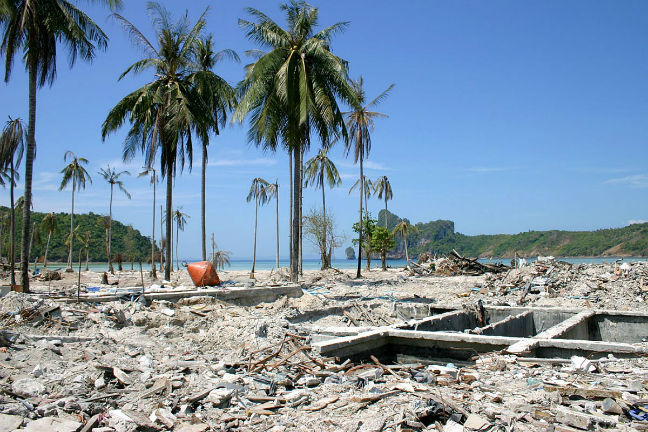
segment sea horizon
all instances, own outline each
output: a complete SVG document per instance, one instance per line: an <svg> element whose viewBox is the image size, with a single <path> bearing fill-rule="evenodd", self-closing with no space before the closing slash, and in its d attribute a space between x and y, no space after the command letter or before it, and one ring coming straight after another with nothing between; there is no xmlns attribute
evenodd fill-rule
<svg viewBox="0 0 648 432"><path fill-rule="evenodd" d="M555 257L556 259L573 264L593 264L612 263L619 259L628 262L648 261L648 257ZM252 258L230 259L230 265L225 267L224 271L231 271L250 270L252 266ZM357 259L333 259L331 267L341 269L353 269L357 267ZM276 259L256 259L255 270L271 270L276 269ZM319 270L322 262L317 258L304 258L303 263L303 270ZM88 262L88 270L100 272L108 270L108 262ZM484 263L500 263L509 265L512 257L503 258L481 258L477 261ZM406 259L389 259L385 262L389 268L401 268L406 266ZM48 264L48 270L65 268L66 262L50 262ZM203 261L200 259L181 259L178 264L181 269L184 262L189 263ZM371 268L381 268L381 259L371 259ZM280 259L279 267L289 267L289 259ZM142 263L142 270L147 271L151 270L151 265L147 263ZM124 270L131 270L131 261L122 264ZM537 257L525 258L528 263L536 261ZM135 262L132 270L139 270L139 262ZM366 268L366 260L362 259L362 269ZM82 271L86 269L85 261L81 266ZM78 270L78 262L71 267ZM43 265L39 263L37 267L42 270ZM116 270L117 265L112 263ZM174 260L174 270L176 265Z"/></svg>

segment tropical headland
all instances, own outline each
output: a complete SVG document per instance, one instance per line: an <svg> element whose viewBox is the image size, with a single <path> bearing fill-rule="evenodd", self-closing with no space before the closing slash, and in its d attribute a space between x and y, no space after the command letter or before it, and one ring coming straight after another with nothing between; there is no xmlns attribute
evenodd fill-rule
<svg viewBox="0 0 648 432"><path fill-rule="evenodd" d="M407 239L410 253L415 257L423 253L448 254L454 249L464 255L483 258L500 258L548 256L563 257L639 257L648 255L648 223L636 223L620 228L612 228L593 231L564 231L560 230L540 231L531 231L514 234L476 235L465 235L455 231L454 222L447 220L437 220L426 222L418 222L412 225L417 229ZM390 257L404 257L404 244L397 239L394 250L390 253ZM392 229L404 220L410 222L392 213L388 213L388 225ZM380 210L378 225L384 223L384 210Z"/></svg>
<svg viewBox="0 0 648 432"><path fill-rule="evenodd" d="M189 1L150 2L51 0L0 0L0 56L3 79L0 134L0 363L0 431L109 432L303 432L648 431L648 247L648 223L637 218L648 211L641 198L648 185L645 163L648 5L638 2L463 2L355 2L249 1L260 9L233 2ZM618 226L594 230L518 231L527 226L574 227Z"/></svg>

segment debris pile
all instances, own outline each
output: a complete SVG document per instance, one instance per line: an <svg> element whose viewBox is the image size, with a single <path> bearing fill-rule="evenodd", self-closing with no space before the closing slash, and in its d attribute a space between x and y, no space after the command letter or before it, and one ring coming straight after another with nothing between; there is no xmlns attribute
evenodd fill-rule
<svg viewBox="0 0 648 432"><path fill-rule="evenodd" d="M379 350L364 359L321 357L313 348L316 337L336 337L315 331L315 325L349 335L363 327L382 327L401 323L396 306L418 305L430 312L440 304L422 295L474 305L454 294L477 285L485 303L491 295L519 299L527 285L526 303L538 297L559 306L564 300L561 296L583 295L608 301L611 308L622 308L630 298L637 309L645 310L644 278L648 277L648 263L634 264L618 271L610 265L574 266L554 260L497 273L477 266L475 261L451 254L448 258L459 277L407 277L400 271L376 272L376 279L355 280L347 274L334 271L307 273L304 296L242 306L202 295L170 301L131 295L103 303L54 302L44 296L10 293L0 299L0 430L129 432L167 430L187 432L316 430L320 431L399 432L644 430L648 428L648 363L645 358L526 358L492 353L461 360L413 357L393 358ZM475 309L478 326L486 325L481 302ZM276 284L259 272L257 286ZM180 286L187 278L173 280Z"/></svg>
<svg viewBox="0 0 648 432"><path fill-rule="evenodd" d="M417 263L413 263L412 272L418 275L430 275L434 274L447 276L460 275L469 275L476 276L488 273L501 273L506 271L510 268L500 263L482 263L478 262L478 258L466 258L454 250L447 257L435 258L426 253L421 255Z"/></svg>
<svg viewBox="0 0 648 432"><path fill-rule="evenodd" d="M487 292L491 295L505 296L509 295L517 296L517 304L523 304L544 297L558 297L576 300L585 300L591 303L606 302L612 296L622 299L630 305L639 301L644 302L648 297L648 264L644 262L624 263L620 266L607 264L574 265L560 260L550 259L535 262L519 268L511 269L502 274L487 274L484 281L481 285L482 291Z"/></svg>

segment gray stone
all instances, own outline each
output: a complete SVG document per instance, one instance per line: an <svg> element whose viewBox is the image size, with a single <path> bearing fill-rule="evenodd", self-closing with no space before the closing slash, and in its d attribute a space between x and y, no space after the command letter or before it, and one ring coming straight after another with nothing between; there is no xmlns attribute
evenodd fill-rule
<svg viewBox="0 0 648 432"><path fill-rule="evenodd" d="M45 393L45 386L38 381L30 378L22 378L17 380L12 383L12 392L20 396L25 397L31 397L38 396Z"/></svg>
<svg viewBox="0 0 648 432"><path fill-rule="evenodd" d="M0 414L0 432L11 432L17 429L23 422L23 418L19 416L10 415L4 414Z"/></svg>
<svg viewBox="0 0 648 432"><path fill-rule="evenodd" d="M476 414L470 414L467 418L463 426L466 428L476 430L480 430L490 423L489 421L483 417Z"/></svg>
<svg viewBox="0 0 648 432"><path fill-rule="evenodd" d="M619 415L623 414L623 411L621 407L615 400L610 398L607 398L603 400L602 405L602 411L605 413L617 414Z"/></svg>
<svg viewBox="0 0 648 432"><path fill-rule="evenodd" d="M75 432L83 425L79 422L75 421L69 419L54 417L46 417L30 422L24 429L25 432Z"/></svg>

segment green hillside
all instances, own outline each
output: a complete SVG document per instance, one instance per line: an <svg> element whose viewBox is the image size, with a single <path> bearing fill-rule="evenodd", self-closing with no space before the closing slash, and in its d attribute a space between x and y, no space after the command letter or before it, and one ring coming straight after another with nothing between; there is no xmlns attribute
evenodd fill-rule
<svg viewBox="0 0 648 432"><path fill-rule="evenodd" d="M150 257L151 249L150 238L142 235L139 231L130 226L113 219L112 226L112 248L113 256L119 252L127 259L133 258L146 260ZM90 261L107 261L106 250L106 238L105 221L108 217L90 212L89 214L74 214L74 225L79 227L80 234L85 238L86 232L90 232L90 242L89 257ZM68 252L65 240L69 234L70 224L70 215L66 213L56 213L58 232L53 234L50 241L48 256L48 261L66 261ZM1 244L3 257L8 256L9 244L9 208L0 206L0 218L2 218L2 233ZM32 244L32 261L36 256L43 257L47 240L47 233L41 232L42 244ZM16 212L17 224L17 235L19 243L22 222L22 212ZM46 213L32 212L32 220L39 225ZM78 259L79 244L75 242L74 253L74 260ZM21 249L17 245L16 252L18 258Z"/></svg>
<svg viewBox="0 0 648 432"><path fill-rule="evenodd" d="M411 255L416 255L424 252L449 253L453 248L463 255L485 257L510 257L517 253L524 256L547 255L568 257L573 256L648 256L648 223L630 225L622 228L604 229L593 231L532 231L515 234L484 235L468 236L454 231L454 222L446 220L438 220L415 225L419 232L408 237L408 247ZM402 219L396 215L389 213L388 224L391 230ZM402 239L398 238L394 255L399 256L403 251ZM379 225L384 226L384 210L381 210L378 217Z"/></svg>

